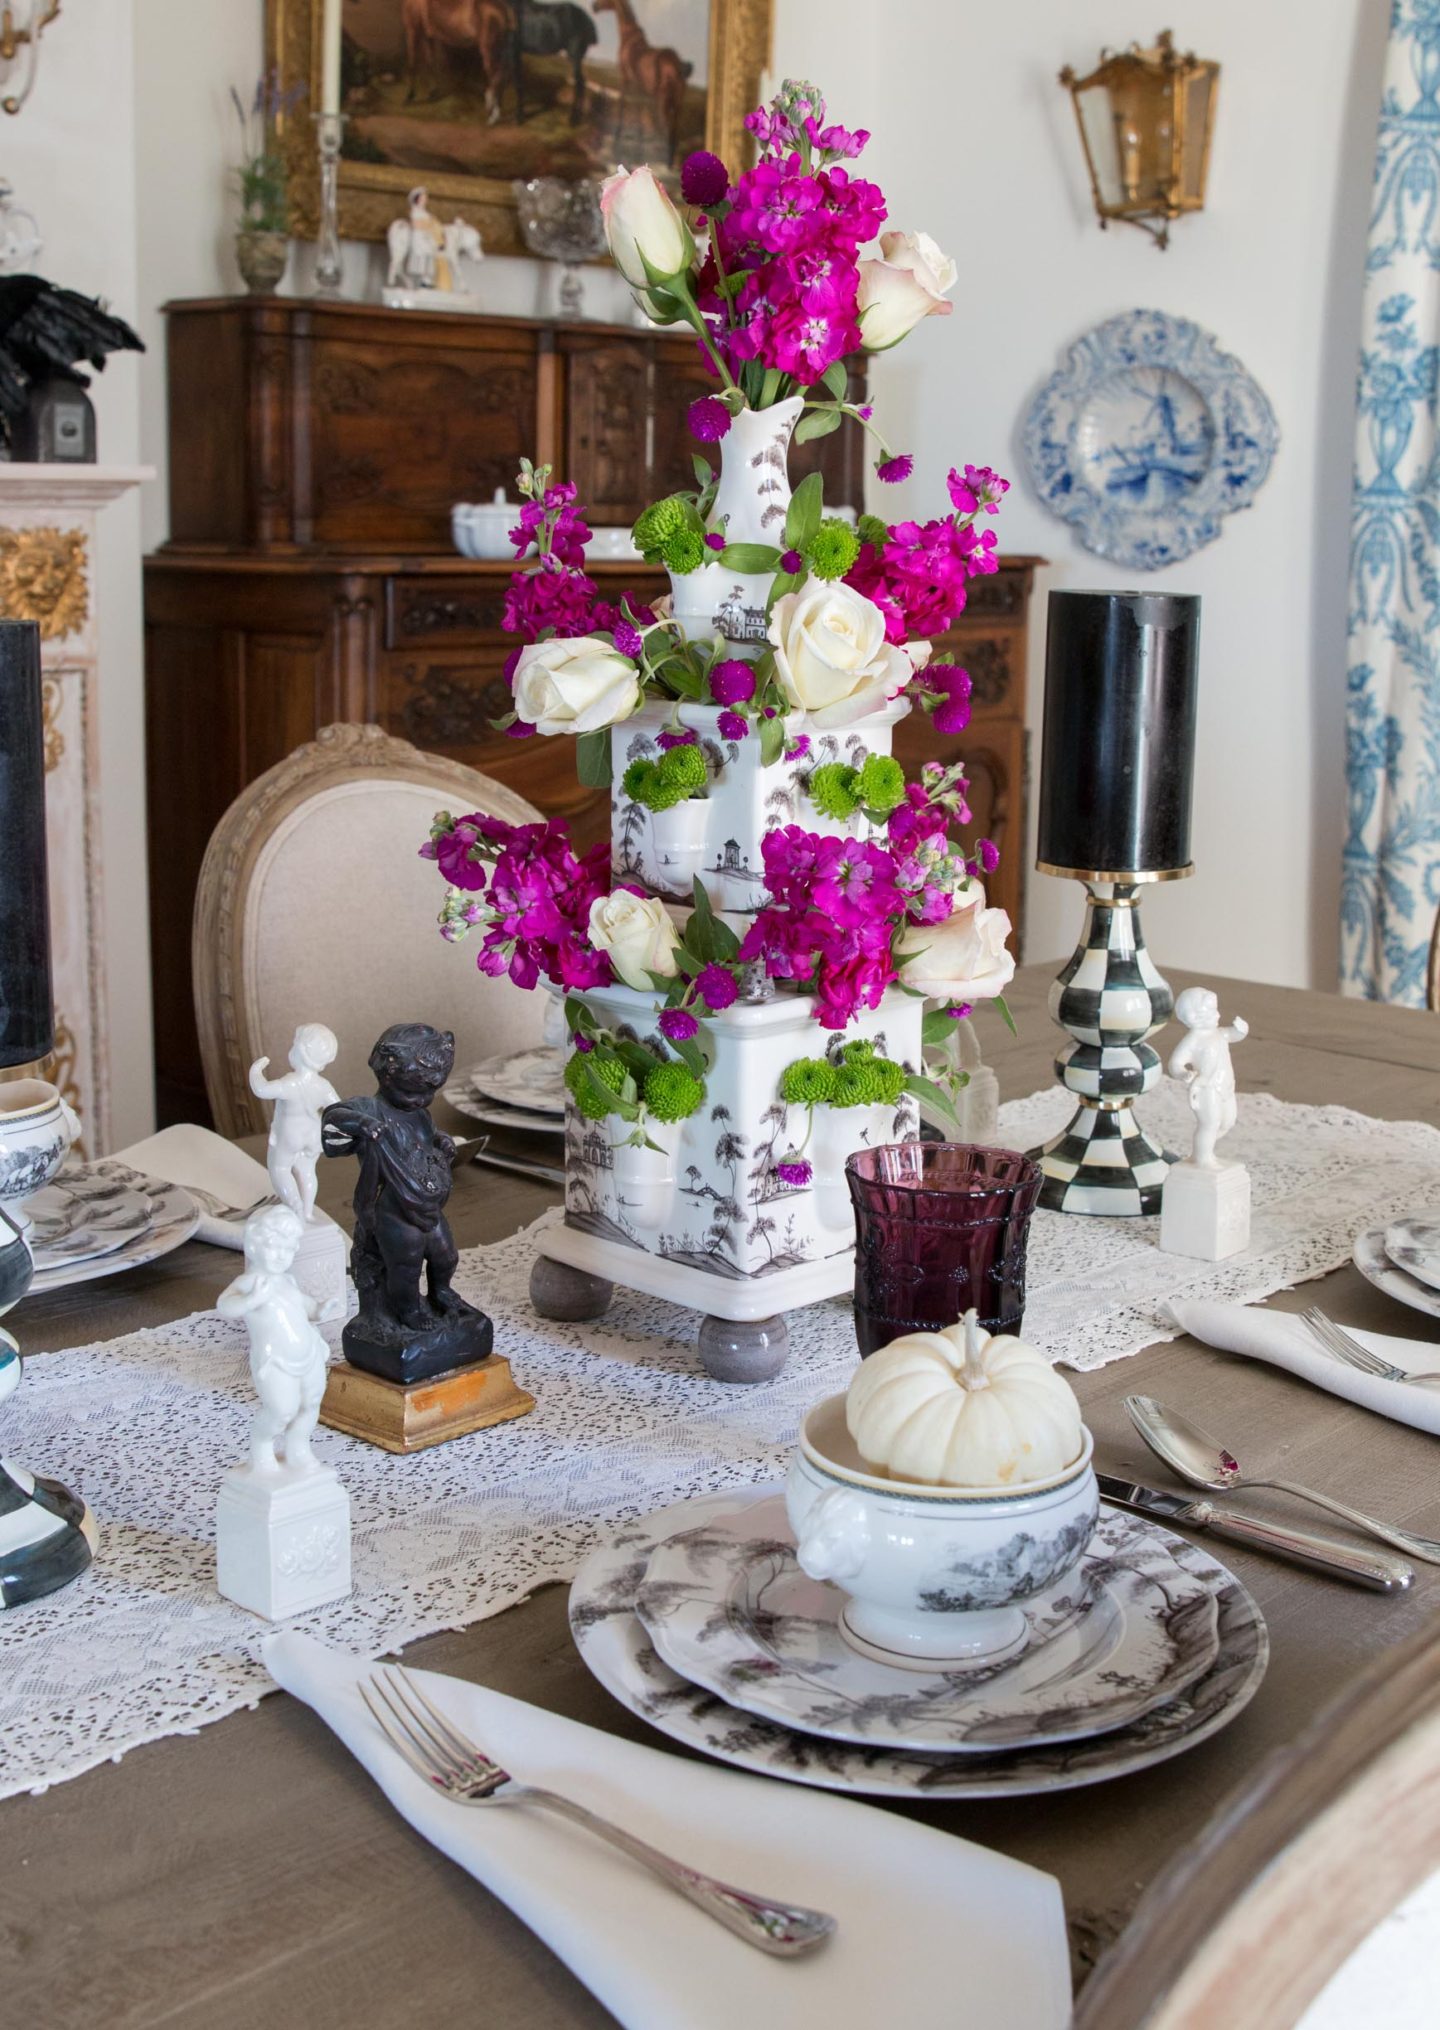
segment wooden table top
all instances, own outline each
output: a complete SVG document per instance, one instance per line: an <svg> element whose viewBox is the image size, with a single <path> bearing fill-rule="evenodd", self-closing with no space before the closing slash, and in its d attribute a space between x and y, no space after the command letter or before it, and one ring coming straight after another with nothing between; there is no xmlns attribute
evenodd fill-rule
<svg viewBox="0 0 1440 2030"><path fill-rule="evenodd" d="M411 1832L309 1710L280 1694L187 1738L169 1738L37 1796L0 1803L6 1891L0 1902L0 1976L13 2018L58 2026L175 2026L175 2030L305 2023L308 2030L469 2025L547 2030L609 2022L608 2014L501 1904ZM1063 1885L1079 1983L1122 1932L1153 1924L1168 1889L1155 1878L1234 1827L1317 1711L1358 1686L1378 1700L1396 1646L1440 1652L1440 1569L1421 1566L1407 1595L1382 1599L1223 1544L1217 1547L1259 1599L1273 1635L1270 1671L1251 1707L1219 1736L1155 1770L1051 1798L898 1808L1054 1872ZM1164 1484L1166 1477L1131 1432L1120 1399L1138 1388L1157 1394L1242 1447L1247 1467L1280 1470L1420 1530L1440 1534L1435 1442L1270 1369L1178 1340L1073 1379L1096 1440L1096 1465ZM1440 1124L1440 1019L1291 989L1212 982L1253 1031L1236 1061L1243 1088ZM495 1687L617 1734L681 1753L619 1708L583 1669L567 1635L565 1587L549 1587L498 1617L411 1646L411 1660ZM114 1335L205 1307L234 1272L234 1258L193 1242L153 1267L23 1304L10 1321L27 1355ZM1043 1012L1051 969L1024 969L1012 995L1019 1039L986 1017L983 1038L1007 1098L1046 1083L1057 1037ZM555 1194L518 1178L467 1167L457 1175L451 1213L461 1245L496 1240L533 1220ZM1348 1268L1269 1301L1288 1310L1316 1300L1342 1322L1440 1340L1440 1326L1396 1307ZM1254 1509L1326 1527L1283 1497L1254 1493ZM323 1202L340 1211L350 1166L325 1165Z"/></svg>

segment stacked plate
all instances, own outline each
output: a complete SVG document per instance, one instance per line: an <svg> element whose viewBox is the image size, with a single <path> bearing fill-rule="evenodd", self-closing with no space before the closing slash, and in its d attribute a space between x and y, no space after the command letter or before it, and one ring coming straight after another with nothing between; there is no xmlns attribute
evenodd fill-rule
<svg viewBox="0 0 1440 2030"><path fill-rule="evenodd" d="M1355 1265L1371 1283L1399 1301L1434 1318L1440 1318L1440 1214L1428 1213L1406 1217L1384 1228L1377 1228L1356 1238L1352 1252Z"/></svg>
<svg viewBox="0 0 1440 2030"><path fill-rule="evenodd" d="M1026 1606L1031 1639L1019 1658L986 1671L924 1672L877 1663L852 1651L839 1630L843 1593L799 1570L782 1494L769 1490L685 1500L625 1529L585 1560L570 1593L571 1630L587 1667L625 1707L678 1741L736 1765L793 1781L864 1794L934 1798L1007 1796L1070 1788L1127 1773L1182 1752L1227 1725L1254 1695L1268 1661L1268 1637L1259 1609L1243 1585L1210 1555L1146 1519L1103 1508L1090 1549L1064 1581Z"/></svg>
<svg viewBox="0 0 1440 2030"><path fill-rule="evenodd" d="M464 1071L457 1071L443 1090L443 1097L461 1114L486 1124L517 1129L558 1138L563 1137L565 1093L563 1081L566 1053L560 1047L542 1046L512 1055L492 1057Z"/></svg>
<svg viewBox="0 0 1440 2030"><path fill-rule="evenodd" d="M22 1208L30 1223L29 1238L35 1266L31 1295L92 1280L155 1260L190 1238L201 1214L192 1196L180 1187L147 1176L112 1158L91 1163L72 1161L46 1186L25 1201Z"/></svg>

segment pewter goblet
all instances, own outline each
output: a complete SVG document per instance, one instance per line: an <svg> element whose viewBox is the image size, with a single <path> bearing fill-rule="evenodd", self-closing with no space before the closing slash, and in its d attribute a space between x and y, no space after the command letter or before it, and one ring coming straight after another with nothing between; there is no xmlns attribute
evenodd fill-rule
<svg viewBox="0 0 1440 2030"><path fill-rule="evenodd" d="M606 242L599 202L599 182L590 178L569 181L548 176L526 180L516 179L513 184L520 226L527 246L533 254L563 263L559 305L564 316L578 320L583 314L583 288L578 265L603 253Z"/></svg>

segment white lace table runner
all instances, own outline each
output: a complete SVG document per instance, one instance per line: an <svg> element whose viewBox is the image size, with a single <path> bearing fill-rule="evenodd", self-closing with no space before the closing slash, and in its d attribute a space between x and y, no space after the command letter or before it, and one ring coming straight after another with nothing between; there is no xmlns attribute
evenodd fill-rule
<svg viewBox="0 0 1440 2030"><path fill-rule="evenodd" d="M458 1284L495 1317L497 1344L538 1399L535 1413L470 1438L401 1459L322 1429L316 1448L349 1488L354 1516L354 1594L300 1621L321 1637L369 1655L494 1614L548 1580L565 1580L609 1525L688 1495L781 1475L804 1408L844 1384L856 1361L849 1305L837 1300L791 1316L791 1358L775 1383L747 1389L710 1382L693 1360L694 1314L622 1290L602 1321L569 1326L536 1320L527 1301L534 1230L463 1256ZM0 1796L63 1779L152 1739L190 1730L258 1700L272 1685L258 1657L265 1626L214 1592L213 1517L219 1480L244 1453L250 1401L244 1329L206 1313L124 1338L33 1359L4 1413L4 1451L84 1492L101 1524L101 1554L89 1574L56 1595L0 1616ZM1026 1334L1075 1367L1094 1367L1173 1334L1156 1310L1167 1295L1257 1298L1338 1266L1358 1229L1440 1202L1440 1130L1246 1095L1228 1148L1252 1168L1255 1242L1248 1255L1214 1266L1159 1254L1154 1223L1037 1215L1032 1234ZM1053 1132L1066 1115L1065 1095L1047 1090L1002 1111L1007 1138L1023 1148ZM1146 1109L1158 1132L1184 1135L1184 1096L1162 1092Z"/></svg>

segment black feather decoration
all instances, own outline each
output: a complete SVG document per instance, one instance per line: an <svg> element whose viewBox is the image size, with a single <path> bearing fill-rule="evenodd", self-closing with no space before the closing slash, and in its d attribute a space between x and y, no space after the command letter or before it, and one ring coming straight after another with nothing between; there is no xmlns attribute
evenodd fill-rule
<svg viewBox="0 0 1440 2030"><path fill-rule="evenodd" d="M97 301L33 275L0 276L0 424L8 441L13 423L25 414L33 385L58 376L87 387L90 378L79 370L79 362L102 371L108 354L123 349L144 351L143 342L131 327Z"/></svg>

